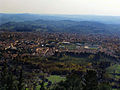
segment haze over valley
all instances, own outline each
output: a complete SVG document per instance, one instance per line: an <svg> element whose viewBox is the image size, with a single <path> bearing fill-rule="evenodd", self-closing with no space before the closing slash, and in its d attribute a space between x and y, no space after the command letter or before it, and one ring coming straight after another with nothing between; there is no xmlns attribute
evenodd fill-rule
<svg viewBox="0 0 120 90"><path fill-rule="evenodd" d="M7 30L8 31L16 31L21 32L19 31L27 32L25 31L32 32L38 31L43 32L61 32L78 33L97 33L108 34L115 33L119 34L120 32L120 27L119 23L120 17L114 16L104 16L86 15L49 15L31 14L7 14L1 13L0 16L0 30L3 31Z"/></svg>
<svg viewBox="0 0 120 90"><path fill-rule="evenodd" d="M0 90L120 90L120 4L120 0L0 0Z"/></svg>

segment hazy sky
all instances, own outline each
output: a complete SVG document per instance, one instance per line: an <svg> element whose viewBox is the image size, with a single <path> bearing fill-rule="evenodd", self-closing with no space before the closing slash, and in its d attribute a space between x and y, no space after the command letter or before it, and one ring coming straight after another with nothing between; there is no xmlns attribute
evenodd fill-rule
<svg viewBox="0 0 120 90"><path fill-rule="evenodd" d="M0 13L32 13L49 14L89 14L106 15L119 15L120 17L120 0L0 0Z"/></svg>

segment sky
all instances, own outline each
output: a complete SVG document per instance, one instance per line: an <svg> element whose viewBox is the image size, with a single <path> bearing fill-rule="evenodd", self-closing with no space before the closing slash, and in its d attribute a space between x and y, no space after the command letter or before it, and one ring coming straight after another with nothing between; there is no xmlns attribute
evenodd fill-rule
<svg viewBox="0 0 120 90"><path fill-rule="evenodd" d="M93 15L107 15L120 16L120 0L0 0L0 13L28 13L45 14L76 14Z"/></svg>

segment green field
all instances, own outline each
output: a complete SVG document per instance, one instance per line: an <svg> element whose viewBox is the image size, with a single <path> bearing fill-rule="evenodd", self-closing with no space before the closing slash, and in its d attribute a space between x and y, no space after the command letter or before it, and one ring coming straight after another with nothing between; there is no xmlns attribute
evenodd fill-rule
<svg viewBox="0 0 120 90"><path fill-rule="evenodd" d="M75 50L76 49L76 45L74 44L65 45L65 44L63 44L60 46L59 47L64 49L65 48L69 50ZM64 47L64 48L63 47Z"/></svg>
<svg viewBox="0 0 120 90"><path fill-rule="evenodd" d="M115 64L115 65L108 67L106 70L110 77L111 78L118 80L120 79L120 75L112 75L115 74L120 74L120 64Z"/></svg>
<svg viewBox="0 0 120 90"><path fill-rule="evenodd" d="M120 64L116 64L112 66L111 66L106 69L106 73L107 73L109 78L114 79L116 81L118 81L120 78L120 74L119 76L120 72ZM114 82L110 83L112 86L118 86L119 88L119 83L112 81ZM112 89L115 90L119 90L117 89Z"/></svg>
<svg viewBox="0 0 120 90"><path fill-rule="evenodd" d="M115 73L120 74L120 64L116 64L112 66L111 66L106 69L108 73Z"/></svg>
<svg viewBox="0 0 120 90"><path fill-rule="evenodd" d="M82 64L80 63L85 64L89 62L87 62L88 60L87 56L86 58L77 57L65 55L65 56L62 57L58 60L62 61L66 61L64 62L68 63L66 62L71 63L69 62L77 64Z"/></svg>
<svg viewBox="0 0 120 90"><path fill-rule="evenodd" d="M59 81L64 81L65 79L65 77L63 77L55 75L52 75L49 77L46 78L54 84L55 83L61 82Z"/></svg>

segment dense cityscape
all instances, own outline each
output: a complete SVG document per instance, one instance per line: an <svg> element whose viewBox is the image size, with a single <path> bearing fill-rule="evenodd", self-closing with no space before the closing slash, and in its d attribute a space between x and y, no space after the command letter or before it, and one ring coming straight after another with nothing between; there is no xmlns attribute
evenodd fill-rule
<svg viewBox="0 0 120 90"><path fill-rule="evenodd" d="M79 82L78 84L83 86L75 86L76 89L71 89L74 90L79 90L81 88L79 87L84 88L85 89L81 89L82 90L94 90L93 88L97 88L95 90L111 90L113 88L118 89L120 88L119 83L120 82L119 75L119 66L120 60L119 62L120 56L120 37L116 35L108 35L96 34L98 35L91 34L87 34L65 33L58 33L36 32L1 32L0 35L0 59L1 73L5 75L0 79L8 77L9 78L12 77L6 73L10 73L14 78L11 79L13 83L14 83L14 81L19 83L14 84L15 86L12 86L12 90L16 90L16 85L21 85L19 86L21 87L18 86L18 90L23 90L19 88L34 90L49 90L53 89L58 90L62 90L66 88L67 90L71 90L70 87L66 87L66 82L69 83L71 82L70 77L74 78L77 80L88 78L84 81L85 85ZM1 85L1 90L5 90L2 88L5 88L4 83L2 87ZM89 85L93 85L95 84L97 86L89 87ZM86 86L89 81L91 83ZM4 89L6 90L10 90L11 89ZM6 72L5 70L10 70ZM91 74L93 76L88 76ZM79 75L77 76L73 77L75 76L73 75ZM83 76L81 79L81 75ZM91 78L93 78L93 82L92 80ZM73 86L75 82L74 81ZM71 88L73 88L72 85ZM77 78L80 77L79 79Z"/></svg>
<svg viewBox="0 0 120 90"><path fill-rule="evenodd" d="M91 53L95 54L99 52L103 52L107 55L109 55L111 56L119 59L120 57L119 53L118 53L120 50L120 40L119 36L104 35L100 35L100 34L96 36L96 35L89 34L87 35L72 34L64 33L39 33L41 32L36 33L32 33L28 32L28 33L7 32L3 33L5 32L1 33L0 34L0 42L1 50L5 51L9 51L5 53L7 59L7 55L9 58L9 56L13 58L19 55L24 57L25 56L51 56L55 54L57 52L68 52L79 53L83 52ZM3 52L2 54L4 55Z"/></svg>

